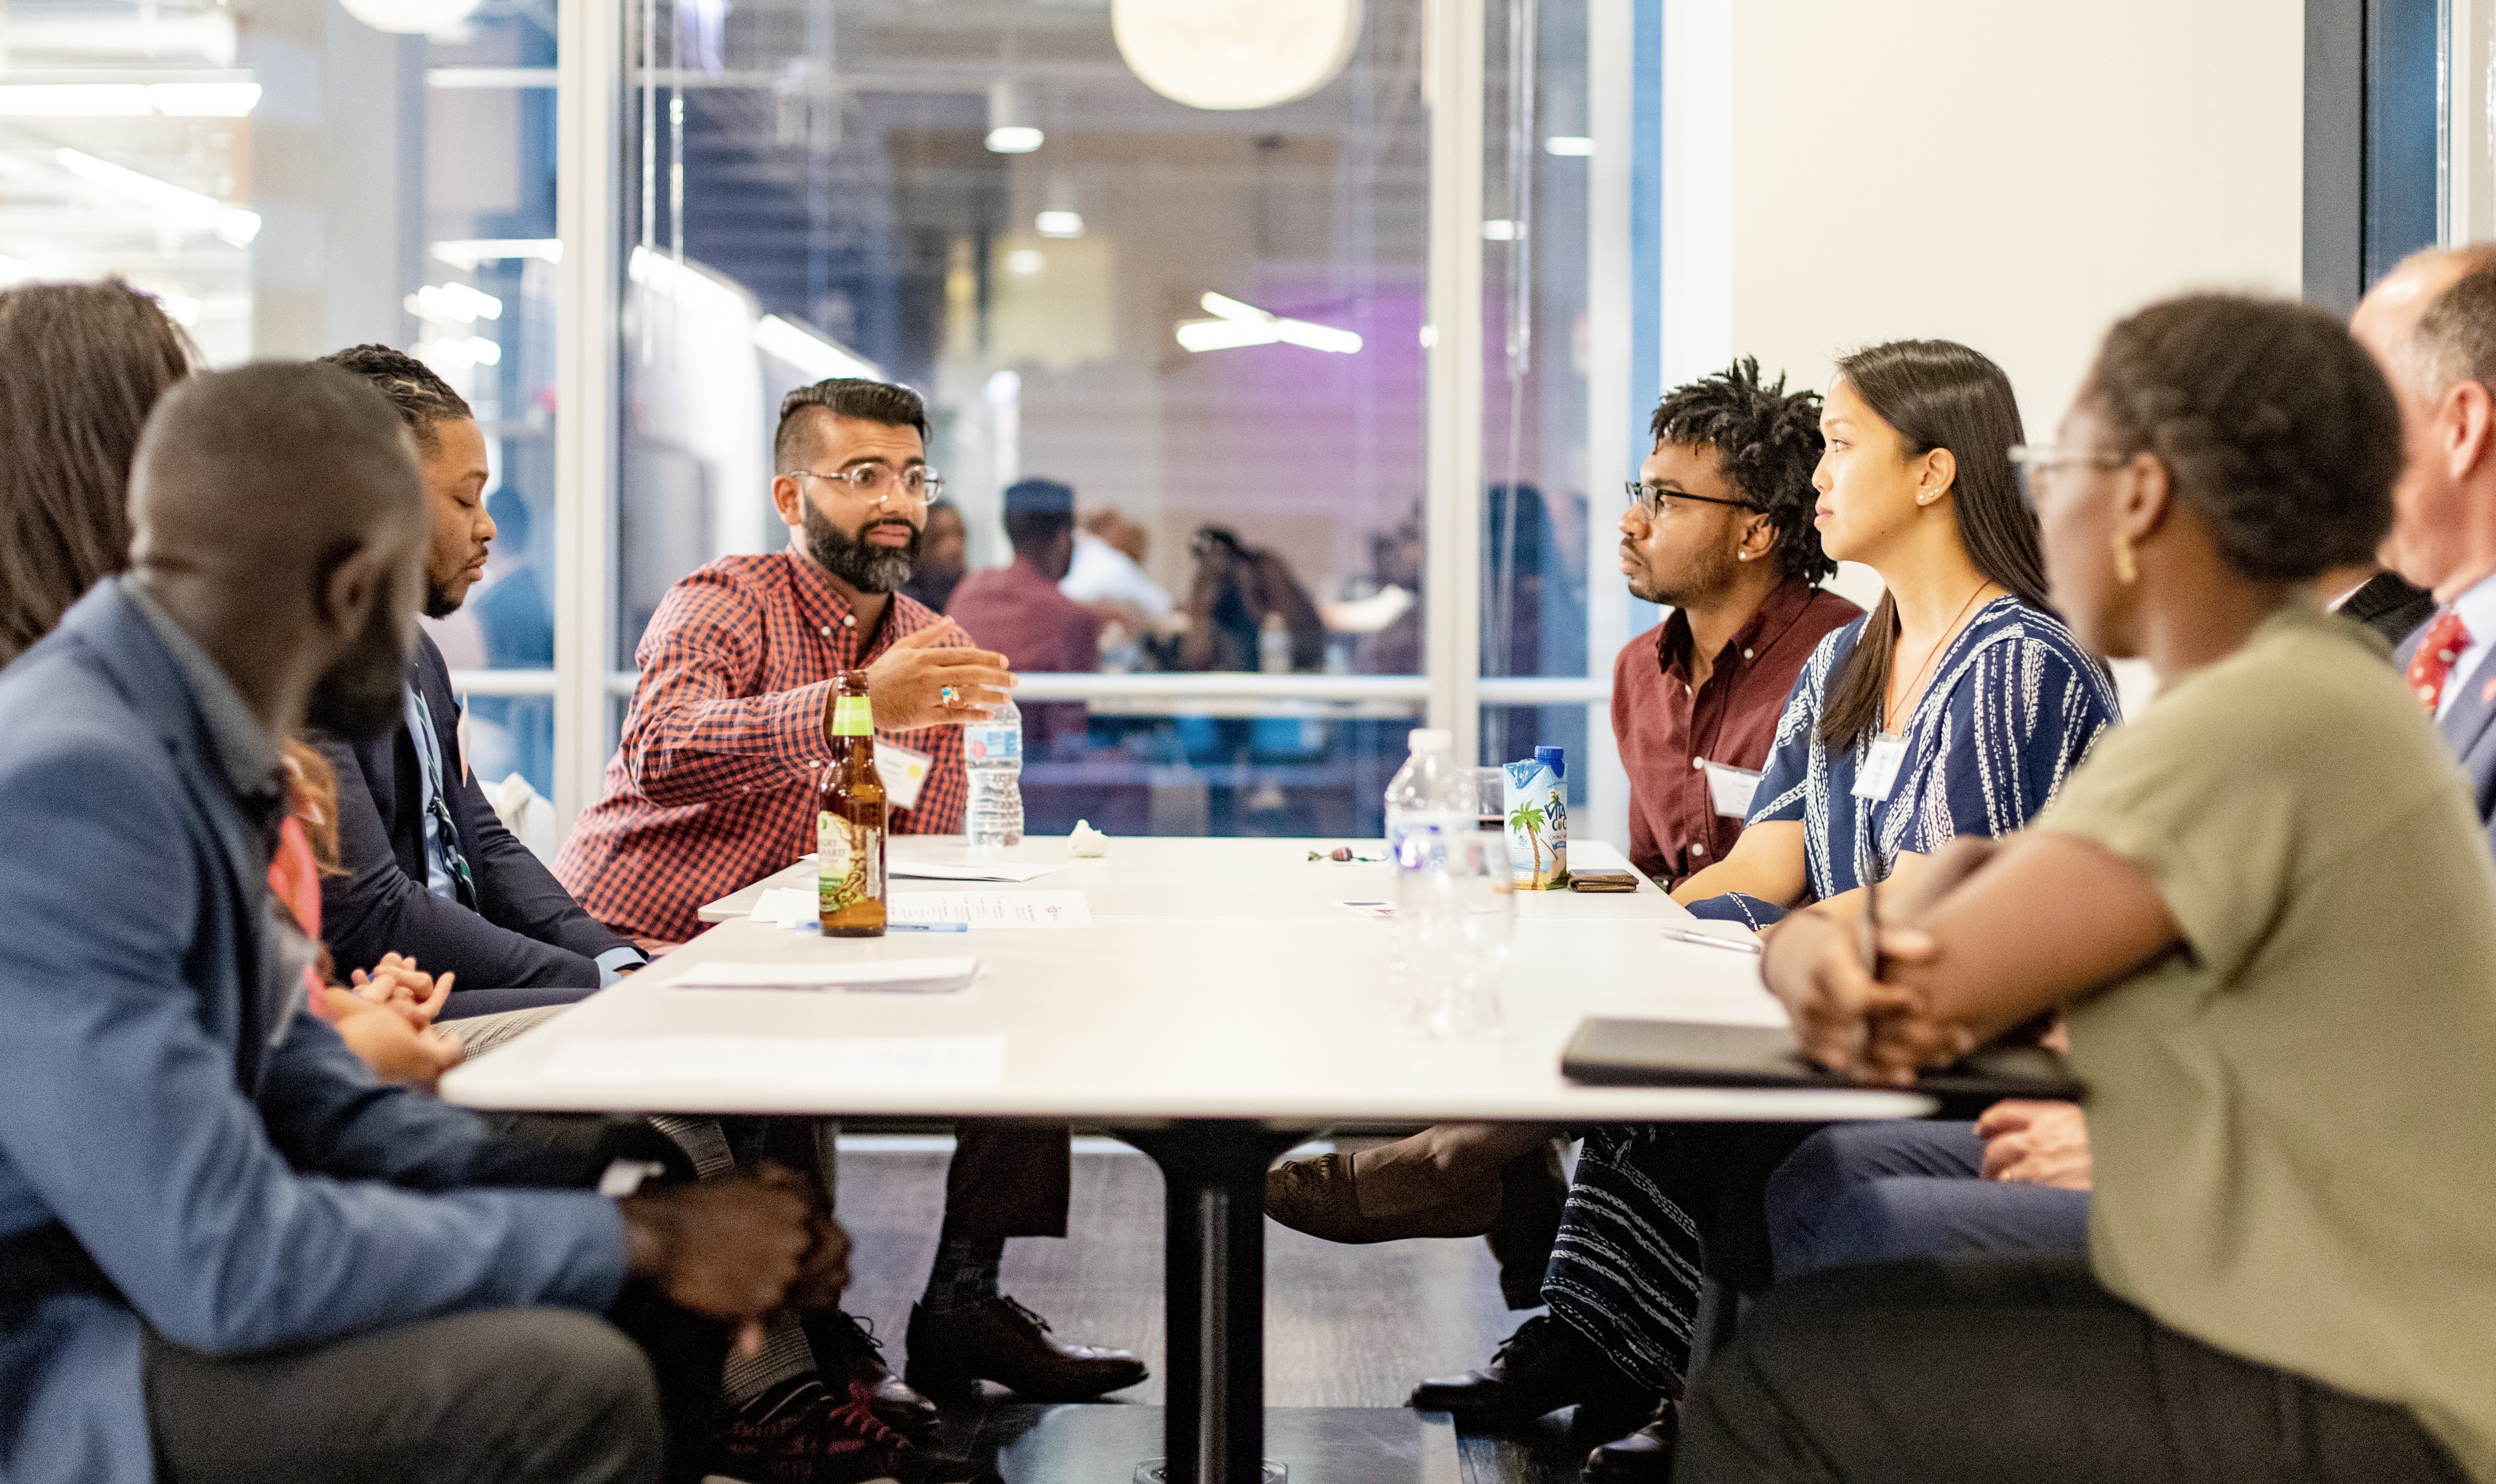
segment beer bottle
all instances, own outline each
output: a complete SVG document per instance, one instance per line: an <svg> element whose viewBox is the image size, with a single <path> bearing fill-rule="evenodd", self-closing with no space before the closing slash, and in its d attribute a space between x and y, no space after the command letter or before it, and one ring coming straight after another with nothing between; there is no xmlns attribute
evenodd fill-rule
<svg viewBox="0 0 2496 1484"><path fill-rule="evenodd" d="M873 724L864 670L842 671L833 684L829 731L834 757L820 776L817 817L820 927L826 937L883 937L887 928L886 796L874 760Z"/></svg>

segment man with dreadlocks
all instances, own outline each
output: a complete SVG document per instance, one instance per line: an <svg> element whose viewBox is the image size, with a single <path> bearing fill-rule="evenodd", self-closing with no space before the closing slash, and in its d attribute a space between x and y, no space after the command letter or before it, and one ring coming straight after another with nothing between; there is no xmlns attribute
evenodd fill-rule
<svg viewBox="0 0 2496 1484"><path fill-rule="evenodd" d="M1631 787L1631 860L1669 886L1722 858L1739 833L1790 691L1820 638L1861 615L1858 606L1816 585L1836 569L1820 546L1812 477L1822 451L1819 396L1763 381L1754 358L1668 393L1651 417L1655 443L1620 518L1619 565L1634 597L1671 607L1664 622L1629 641L1614 660L1611 723ZM1281 1223L1335 1241L1373 1242L1412 1237L1486 1235L1501 1263L1502 1290L1512 1308L1538 1307L1561 1210L1555 1130L1539 1125L1446 1125L1380 1148L1282 1164L1268 1175L1266 1209ZM1420 1383L1411 1401L1419 1408L1458 1412L1472 1425L1526 1420L1576 1404L1635 1423L1653 1409L1657 1397L1569 1326L1544 1315L1526 1320L1484 1369Z"/></svg>

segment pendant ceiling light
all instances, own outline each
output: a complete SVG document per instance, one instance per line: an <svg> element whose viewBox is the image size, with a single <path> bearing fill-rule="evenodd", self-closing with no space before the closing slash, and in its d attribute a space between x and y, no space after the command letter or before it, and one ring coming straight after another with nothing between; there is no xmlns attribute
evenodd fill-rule
<svg viewBox="0 0 2496 1484"><path fill-rule="evenodd" d="M340 0L344 8L353 17L379 31L401 34L428 34L445 30L464 21L478 10L481 0Z"/></svg>
<svg viewBox="0 0 2496 1484"><path fill-rule="evenodd" d="M1112 32L1125 61L1139 79L1165 97L1198 108L1232 110L1274 107L1308 96L1336 78L1350 59L1361 35L1362 0L1111 0Z"/></svg>

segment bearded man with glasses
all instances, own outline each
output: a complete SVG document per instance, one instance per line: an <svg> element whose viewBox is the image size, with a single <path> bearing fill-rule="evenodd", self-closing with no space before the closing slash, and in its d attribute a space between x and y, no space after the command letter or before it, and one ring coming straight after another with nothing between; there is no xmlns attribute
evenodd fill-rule
<svg viewBox="0 0 2496 1484"><path fill-rule="evenodd" d="M792 391L781 406L770 497L792 539L779 553L721 557L675 583L658 606L636 649L640 674L601 800L581 816L557 862L557 875L591 913L625 935L665 945L696 933L700 907L787 866L813 848L815 771L831 759L832 682L843 670L865 670L880 753L898 747L927 755L930 766L914 800L894 799L889 827L897 833L958 834L968 792L959 727L1008 696L1015 682L1004 655L975 647L959 627L898 590L910 578L941 478L926 465L924 404L907 386L837 378ZM910 1324L908 1379L921 1391L965 1397L991 1379L1037 1403L1086 1400L1143 1380L1146 1368L1130 1353L1064 1344L996 1286L1006 1239L1065 1234L1072 1174L1067 1128L964 1121L948 1176L947 1213L928 1287ZM922 1403L901 1392L867 1341L811 1328L807 1337L835 1398L849 1382L875 1398L878 1414L906 1422ZM795 1352L780 1366L794 1381L807 1367Z"/></svg>

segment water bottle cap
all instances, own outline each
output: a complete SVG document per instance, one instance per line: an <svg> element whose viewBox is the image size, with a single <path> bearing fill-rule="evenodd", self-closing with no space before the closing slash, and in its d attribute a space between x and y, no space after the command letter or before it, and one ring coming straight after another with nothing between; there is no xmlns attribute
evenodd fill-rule
<svg viewBox="0 0 2496 1484"><path fill-rule="evenodd" d="M1417 754L1435 751L1452 751L1453 741L1452 731L1445 728L1416 728L1408 733L1408 745L1410 752Z"/></svg>
<svg viewBox="0 0 2496 1484"><path fill-rule="evenodd" d="M1565 779L1565 748L1560 746L1536 746L1535 751L1535 761L1549 766L1556 779Z"/></svg>

